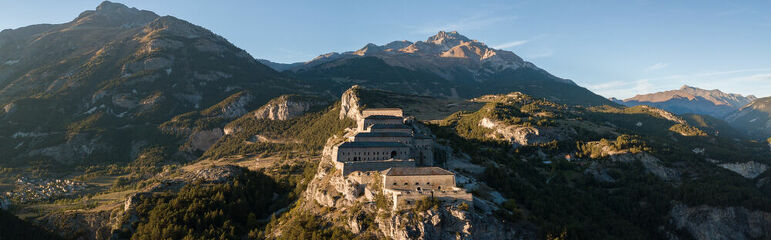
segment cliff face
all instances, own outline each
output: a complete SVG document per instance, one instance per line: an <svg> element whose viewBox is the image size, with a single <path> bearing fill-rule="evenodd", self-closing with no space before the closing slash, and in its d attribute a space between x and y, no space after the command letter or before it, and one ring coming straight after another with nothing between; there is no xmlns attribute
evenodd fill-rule
<svg viewBox="0 0 771 240"><path fill-rule="evenodd" d="M769 236L767 235L771 230L771 213L759 211L751 211L742 207L730 207L722 208L706 206L690 207L683 204L677 204L672 209L669 214L672 221L676 228L685 230L691 234L693 238L701 240L734 239L740 240L745 239L761 239Z"/></svg>
<svg viewBox="0 0 771 240"><path fill-rule="evenodd" d="M737 173L737 174L741 175L746 178L753 179L762 174L769 168L764 164L752 161L749 162L741 163L729 163L719 164L719 166Z"/></svg>
<svg viewBox="0 0 771 240"><path fill-rule="evenodd" d="M362 117L361 108L364 106L360 105L360 100L357 93L362 87L355 85L349 89L342 94L341 99L341 104L340 119L343 119L347 117L357 121Z"/></svg>
<svg viewBox="0 0 771 240"><path fill-rule="evenodd" d="M531 145L535 144L544 143L554 140L562 140L567 139L570 135L574 135L576 134L575 130L569 128L551 127L539 127L515 125L510 125L494 120L487 118L483 118L478 125L495 131L487 136L491 139L503 140L512 143L514 147Z"/></svg>
<svg viewBox="0 0 771 240"><path fill-rule="evenodd" d="M253 113L254 117L258 119L285 120L300 116L315 107L324 106L329 105L328 101L319 98L301 97L294 95L283 95L272 100L255 111Z"/></svg>

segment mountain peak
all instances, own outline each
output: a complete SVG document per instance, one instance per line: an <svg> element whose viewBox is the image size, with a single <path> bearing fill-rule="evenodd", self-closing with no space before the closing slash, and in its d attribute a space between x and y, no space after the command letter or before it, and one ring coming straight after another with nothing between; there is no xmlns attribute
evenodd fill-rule
<svg viewBox="0 0 771 240"><path fill-rule="evenodd" d="M442 44L449 43L452 45L456 45L463 41L467 42L471 41L470 39L460 34L456 31L447 32L443 31L439 31L437 34L428 38L427 41L428 42L436 44Z"/></svg>
<svg viewBox="0 0 771 240"><path fill-rule="evenodd" d="M111 12L122 11L133 10L131 9L125 5L120 3L116 3L108 1L103 1L102 3L97 6L96 11L99 12ZM135 7L134 10L136 10Z"/></svg>
<svg viewBox="0 0 771 240"><path fill-rule="evenodd" d="M104 1L96 7L95 11L93 10L86 11L80 14L73 22L75 26L118 26L134 27L143 25L159 17L158 15L153 12L145 10L140 10L136 8L130 8L123 4L108 1Z"/></svg>

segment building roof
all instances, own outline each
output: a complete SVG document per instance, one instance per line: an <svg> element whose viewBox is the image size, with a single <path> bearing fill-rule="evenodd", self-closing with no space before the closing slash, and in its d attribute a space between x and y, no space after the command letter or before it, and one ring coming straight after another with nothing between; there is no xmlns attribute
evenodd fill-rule
<svg viewBox="0 0 771 240"><path fill-rule="evenodd" d="M369 127L371 129L410 129L412 128L408 126L403 124L374 124Z"/></svg>
<svg viewBox="0 0 771 240"><path fill-rule="evenodd" d="M449 171L439 167L397 167L395 168L391 168L385 171L385 175L390 176L412 176L433 175L456 175Z"/></svg>
<svg viewBox="0 0 771 240"><path fill-rule="evenodd" d="M367 108L362 111L402 111L402 109L400 108Z"/></svg>
<svg viewBox="0 0 771 240"><path fill-rule="evenodd" d="M414 137L414 138L421 139L432 139L432 137L420 134L416 134Z"/></svg>
<svg viewBox="0 0 771 240"><path fill-rule="evenodd" d="M408 133L402 132L360 132L355 135L355 137L412 137L412 135Z"/></svg>
<svg viewBox="0 0 771 240"><path fill-rule="evenodd" d="M405 119L403 117L388 115L370 115L364 118L367 119L397 119L401 120Z"/></svg>
<svg viewBox="0 0 771 240"><path fill-rule="evenodd" d="M406 145L401 143L395 142L365 142L357 141L355 142L345 142L340 145L339 148L365 148L386 147L403 147L407 148L410 147Z"/></svg>

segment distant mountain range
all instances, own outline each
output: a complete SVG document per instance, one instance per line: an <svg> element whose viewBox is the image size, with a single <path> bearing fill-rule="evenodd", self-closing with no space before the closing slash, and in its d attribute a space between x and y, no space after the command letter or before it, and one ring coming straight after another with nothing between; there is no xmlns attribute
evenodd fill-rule
<svg viewBox="0 0 771 240"><path fill-rule="evenodd" d="M725 93L719 90L706 90L686 85L677 90L673 90L648 94L638 95L634 97L622 100L614 99L610 99L617 103L628 106L647 105L663 109L678 114L694 113L708 115L719 118L722 118L755 100L757 98L751 95L746 97L739 94L735 94Z"/></svg>
<svg viewBox="0 0 771 240"><path fill-rule="evenodd" d="M622 100L611 98L610 100L623 105L629 106L646 105L655 107L692 118L691 114L707 115L716 118L710 121L719 121L724 120L742 133L748 136L763 138L771 137L771 97L757 99L754 95L743 96L739 94L725 93L719 90L707 90L685 85L679 89L635 96L631 98ZM715 126L721 123L714 123Z"/></svg>
<svg viewBox="0 0 771 240"><path fill-rule="evenodd" d="M474 97L485 94L518 91L565 104L578 105L594 105L611 104L611 102L576 84L572 81L554 76L531 63L524 60L512 52L489 47L480 41L470 39L454 31L450 32L440 31L436 35L428 37L426 41L394 41L384 45L368 44L357 50L341 53L330 53L321 55L307 62L287 64L274 63L266 60L258 60L278 71L286 71L296 77L315 84L321 83L325 86L337 86L338 91L354 84L405 93L443 97L462 98Z"/></svg>
<svg viewBox="0 0 771 240"><path fill-rule="evenodd" d="M763 98L757 99L751 103L741 108L737 111L727 116L726 120L730 122L736 128L741 130L750 136L754 136L762 138L767 138L771 139L771 97L767 97Z"/></svg>

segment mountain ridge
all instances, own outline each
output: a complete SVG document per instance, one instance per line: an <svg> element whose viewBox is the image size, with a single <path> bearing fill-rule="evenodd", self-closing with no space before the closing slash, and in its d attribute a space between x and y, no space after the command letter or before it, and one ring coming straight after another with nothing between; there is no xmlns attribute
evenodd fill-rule
<svg viewBox="0 0 771 240"><path fill-rule="evenodd" d="M320 55L306 62L286 64L273 63L266 60L259 60L273 68L315 85L333 86L339 92L355 84L403 93L455 98L470 98L488 94L504 93L518 91L565 104L576 105L613 105L614 103L578 85L573 81L555 76L509 51L492 48L477 40L473 40L455 31L440 31L424 40L413 42L405 40L394 41L381 45L370 43L359 49L341 53L334 52Z"/></svg>
<svg viewBox="0 0 771 240"><path fill-rule="evenodd" d="M677 114L681 114L692 113L709 115L718 118L722 118L744 106L750 103L756 99L754 95L743 96L739 94L725 93L717 89L710 90L684 85L680 89L646 94L639 94L631 98L622 100L614 99L613 101L620 104L628 106L649 105L667 110Z"/></svg>

